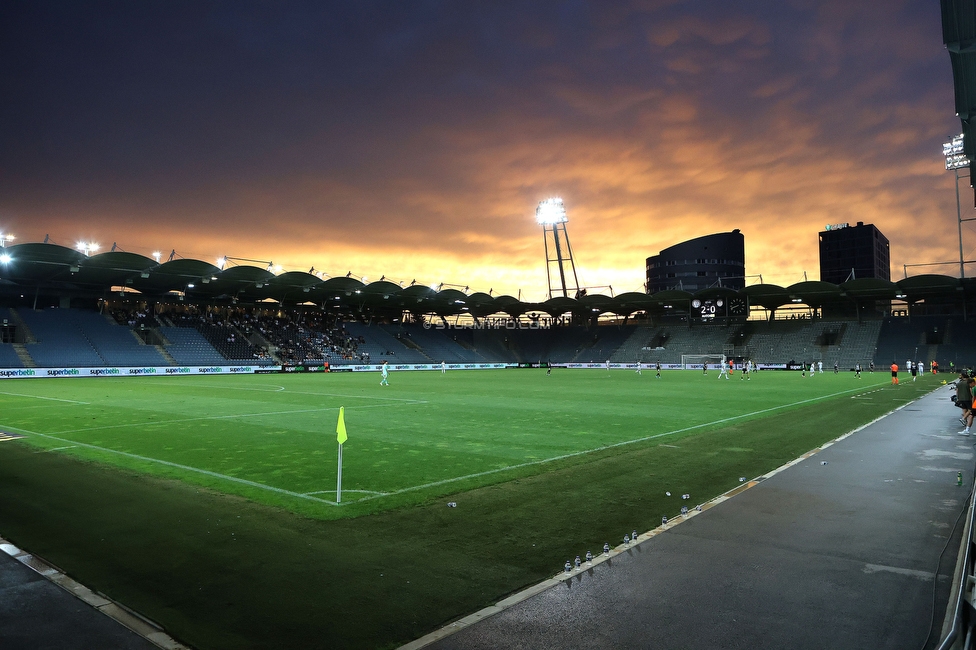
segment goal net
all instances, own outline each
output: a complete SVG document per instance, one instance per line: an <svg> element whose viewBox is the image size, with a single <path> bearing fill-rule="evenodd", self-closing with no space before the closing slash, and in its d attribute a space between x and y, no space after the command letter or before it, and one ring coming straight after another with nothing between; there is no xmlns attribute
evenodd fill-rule
<svg viewBox="0 0 976 650"><path fill-rule="evenodd" d="M715 367L719 366L725 358L723 354L682 354L681 359L682 369L701 369L704 364Z"/></svg>

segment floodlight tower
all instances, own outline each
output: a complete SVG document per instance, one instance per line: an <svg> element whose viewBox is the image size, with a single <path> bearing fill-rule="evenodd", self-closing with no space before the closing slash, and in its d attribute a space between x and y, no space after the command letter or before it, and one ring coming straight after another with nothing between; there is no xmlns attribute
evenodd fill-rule
<svg viewBox="0 0 976 650"><path fill-rule="evenodd" d="M565 266L567 262L572 272L572 286L575 296L579 291L579 285L570 244L566 228L568 220L562 199L554 197L541 201L536 210L536 222L543 226L547 266L548 295L550 299L560 290L563 297L569 297ZM559 284L554 287L552 268L554 263L558 266Z"/></svg>
<svg viewBox="0 0 976 650"><path fill-rule="evenodd" d="M959 191L960 169L971 169L971 161L964 152L965 148L964 134L959 134L943 145L943 153L945 157L945 169L954 171L957 208L957 216L959 237L960 265L960 277L965 279L965 267L962 226L963 222L974 221L976 218L962 218ZM970 172L967 176L972 176Z"/></svg>

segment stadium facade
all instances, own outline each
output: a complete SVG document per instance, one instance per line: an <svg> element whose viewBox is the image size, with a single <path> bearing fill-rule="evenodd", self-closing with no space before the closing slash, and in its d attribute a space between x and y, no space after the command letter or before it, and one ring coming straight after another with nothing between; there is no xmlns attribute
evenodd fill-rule
<svg viewBox="0 0 976 650"><path fill-rule="evenodd" d="M646 291L650 294L674 289L693 292L713 287L723 287L737 290L745 287L745 264L744 237L739 229L729 232L707 235L676 244L663 250L657 255L648 257L646 261Z"/></svg>

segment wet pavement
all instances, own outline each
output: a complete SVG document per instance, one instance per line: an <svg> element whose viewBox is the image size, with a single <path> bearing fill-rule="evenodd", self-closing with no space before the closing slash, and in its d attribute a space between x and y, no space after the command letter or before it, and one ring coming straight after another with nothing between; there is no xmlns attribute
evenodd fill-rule
<svg viewBox="0 0 976 650"><path fill-rule="evenodd" d="M949 401L949 391L942 388L749 487L605 561L533 590L539 592L495 613L485 612L436 633L403 647L439 650L605 648L674 648L707 649L769 648L814 649L836 648L921 649L934 626L933 638L939 637L964 520L948 538L966 505L974 470L973 439L959 436L958 412ZM957 472L963 472L963 486L957 486Z"/></svg>

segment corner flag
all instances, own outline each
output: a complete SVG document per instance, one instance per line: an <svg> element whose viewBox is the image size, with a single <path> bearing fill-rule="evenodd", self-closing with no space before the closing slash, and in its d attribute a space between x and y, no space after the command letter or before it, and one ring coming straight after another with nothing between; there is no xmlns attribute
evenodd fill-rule
<svg viewBox="0 0 976 650"><path fill-rule="evenodd" d="M344 407L340 407L337 426L336 430L337 434L337 440L338 444L342 445L347 439L347 435L344 420Z"/></svg>

